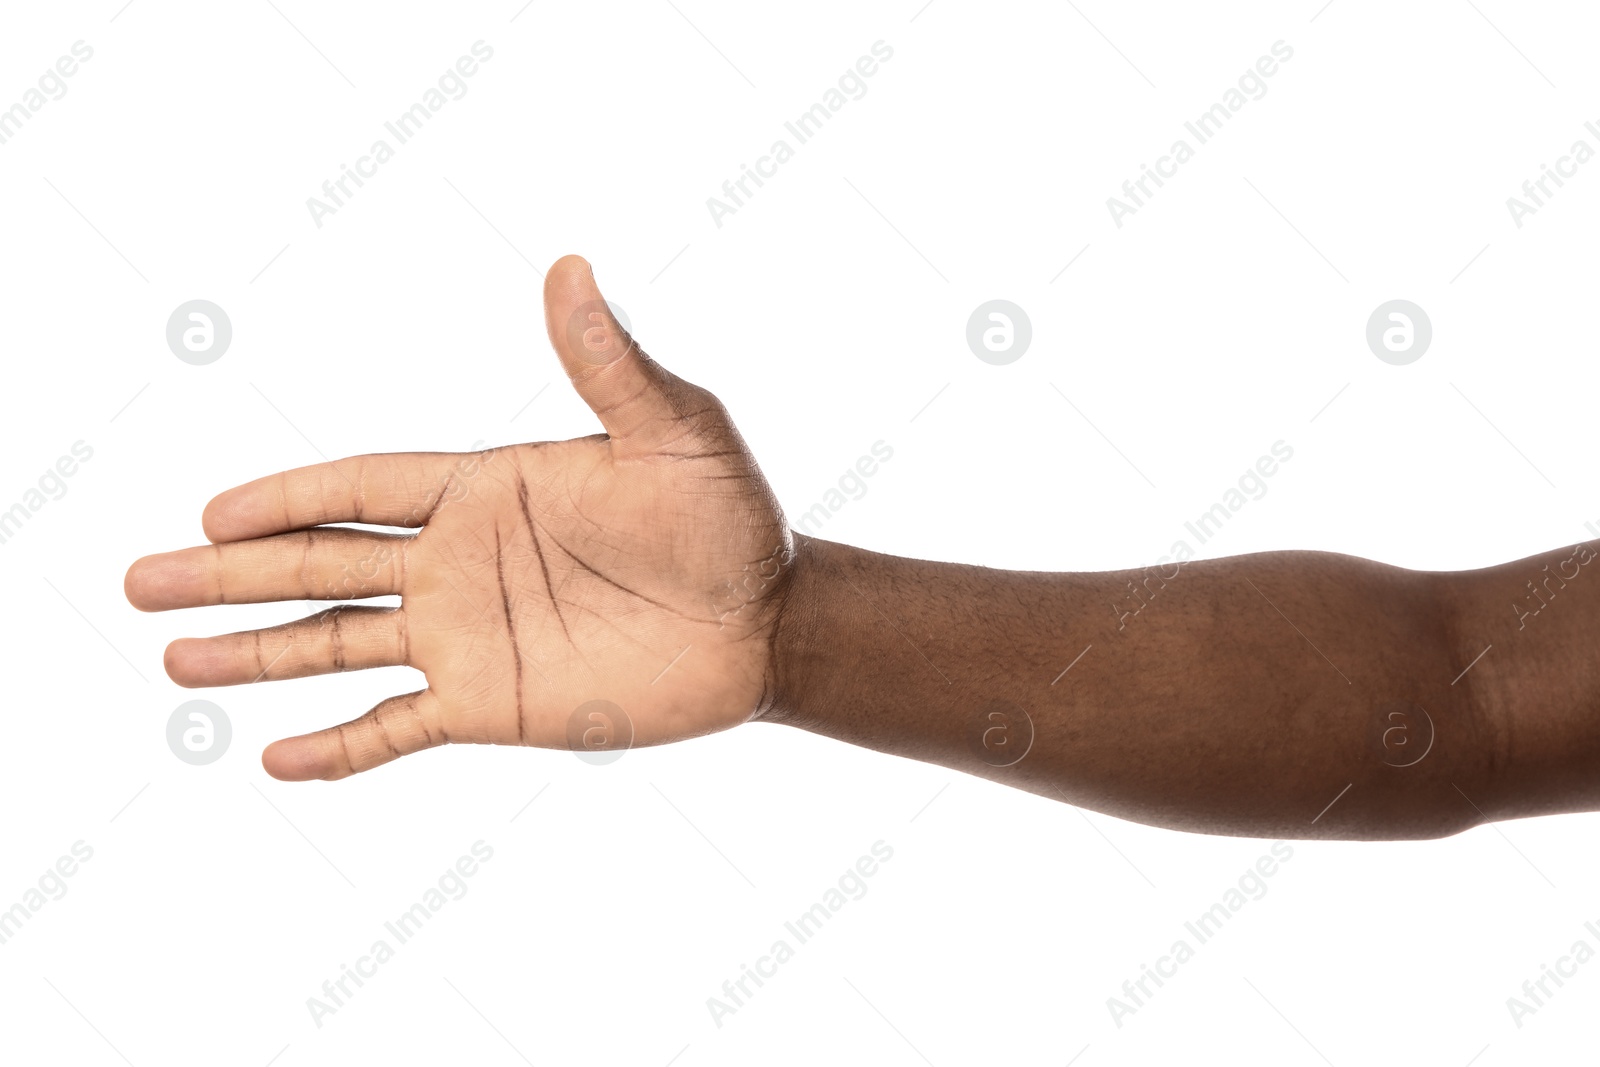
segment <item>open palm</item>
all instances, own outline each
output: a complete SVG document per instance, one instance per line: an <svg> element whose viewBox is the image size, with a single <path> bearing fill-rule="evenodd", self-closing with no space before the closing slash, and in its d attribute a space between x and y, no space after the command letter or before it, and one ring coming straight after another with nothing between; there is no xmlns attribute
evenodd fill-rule
<svg viewBox="0 0 1600 1067"><path fill-rule="evenodd" d="M344 777L427 747L452 742L519 744L594 750L665 742L728 728L761 712L772 693L772 641L790 577L793 543L771 491L720 403L708 392L673 376L645 355L612 318L583 259L566 256L546 276L545 309L550 339L576 389L598 416L607 433L565 442L507 446L480 453L371 455L288 471L227 491L209 503L202 522L212 545L142 558L127 572L127 598L144 611L241 602L354 599L399 594L400 608L342 606L281 627L172 643L165 658L169 676L185 686L227 685L405 663L424 671L428 688L384 701L356 721L270 745L262 757L269 774L291 780ZM328 526L334 522L422 528L413 536Z"/></svg>

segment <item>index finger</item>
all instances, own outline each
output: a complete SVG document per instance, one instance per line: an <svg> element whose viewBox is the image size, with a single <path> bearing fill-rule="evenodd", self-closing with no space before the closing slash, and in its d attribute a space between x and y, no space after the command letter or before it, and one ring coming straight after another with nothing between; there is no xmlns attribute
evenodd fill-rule
<svg viewBox="0 0 1600 1067"><path fill-rule="evenodd" d="M359 523L420 528L444 500L459 493L494 451L466 453L405 453L366 455L302 467L257 479L219 494L203 509L202 524L206 537L213 543L245 540L333 523Z"/></svg>

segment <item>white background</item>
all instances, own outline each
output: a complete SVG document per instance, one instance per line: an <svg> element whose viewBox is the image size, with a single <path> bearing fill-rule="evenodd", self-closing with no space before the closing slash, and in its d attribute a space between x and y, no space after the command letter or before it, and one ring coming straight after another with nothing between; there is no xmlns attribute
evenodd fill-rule
<svg viewBox="0 0 1600 1067"><path fill-rule="evenodd" d="M7 662L0 909L15 903L79 839L94 855L0 952L5 1059L94 1063L614 1063L1133 1064L1225 1055L1230 1062L1496 1064L1592 1057L1600 961L1517 1028L1505 1001L1600 921L1594 815L1529 820L1421 844L1297 844L1268 887L1120 1029L1106 1007L1271 845L1155 830L778 727L756 726L591 767L569 753L453 746L333 784L271 781L256 758L269 740L342 721L420 682L405 668L191 694L162 674L167 641L288 621L305 605L239 606L144 617L123 601L122 574L136 556L201 542L200 508L222 488L323 457L577 436L598 428L561 377L543 335L540 269L579 251L655 357L724 397L791 516L810 508L879 439L895 454L822 533L879 551L1008 567L1080 570L1149 564L1280 438L1295 456L1201 554L1314 547L1440 570L1486 565L1590 537L1598 161L1516 228L1505 202L1600 118L1593 11L1575 2L1116 4L816 3L780 8L712 0L340 5L105 0L94 4L5 6L0 34L0 108L12 105L79 39L95 55L0 151L5 377L0 509L12 506L80 439L94 455L0 552ZM825 129L719 229L704 203L881 39L895 54ZM479 839L495 850L468 888L319 1028L306 1004ZM1295 53L1249 104L1120 230L1105 204L1280 39ZM720 1028L705 1005L879 839L895 854L824 930ZM321 229L305 205L480 39L494 58ZM233 321L233 347L212 366L182 364L164 342L168 314L195 297L221 304ZM195 695L223 705L235 734L222 760L193 768L167 751L167 716ZM1427 309L1435 340L1416 364L1390 367L1366 349L1367 316L1394 297ZM1028 310L1033 346L1009 367L980 363L963 339L968 314L993 297Z"/></svg>

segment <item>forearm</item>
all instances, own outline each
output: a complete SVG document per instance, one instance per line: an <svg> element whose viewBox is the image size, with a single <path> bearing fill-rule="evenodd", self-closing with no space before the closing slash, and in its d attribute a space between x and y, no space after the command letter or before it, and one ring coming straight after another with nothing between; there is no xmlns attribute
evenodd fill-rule
<svg viewBox="0 0 1600 1067"><path fill-rule="evenodd" d="M1461 645L1476 661L1459 686L1470 685L1491 712L1501 735L1500 764L1486 811L1496 819L1600 810L1600 659L1596 655L1600 625L1600 565L1590 544L1580 543L1490 568L1456 575L1457 623Z"/></svg>
<svg viewBox="0 0 1600 1067"><path fill-rule="evenodd" d="M763 717L883 751L941 764L1120 817L1189 831L1287 837L1406 838L1448 835L1488 819L1572 808L1597 798L1575 794L1569 752L1596 748L1596 733L1571 709L1566 679L1545 678L1515 717L1538 742L1507 740L1506 694L1541 676L1534 659L1468 665L1494 636L1479 637L1475 619L1488 608L1493 571L1461 575L1410 571L1345 556L1305 552L1261 554L1136 571L1072 574L1013 572L896 558L798 536L793 582L779 628L777 693ZM1549 617L1550 667L1570 672L1559 647L1587 612L1573 595L1571 621ZM1016 715L988 748L973 742L1007 705L1026 712L1034 737L1020 760L1027 728ZM1539 785L1559 770L1557 787Z"/></svg>

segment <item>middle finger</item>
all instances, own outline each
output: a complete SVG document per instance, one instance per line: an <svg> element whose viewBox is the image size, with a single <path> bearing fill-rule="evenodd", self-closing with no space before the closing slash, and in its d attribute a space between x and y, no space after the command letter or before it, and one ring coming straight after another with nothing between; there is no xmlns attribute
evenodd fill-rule
<svg viewBox="0 0 1600 1067"><path fill-rule="evenodd" d="M345 600L396 594L401 591L404 552L411 537L337 528L316 528L287 534L197 547L145 557L132 564L125 581L127 596L136 608L149 611L222 604L309 600Z"/></svg>

